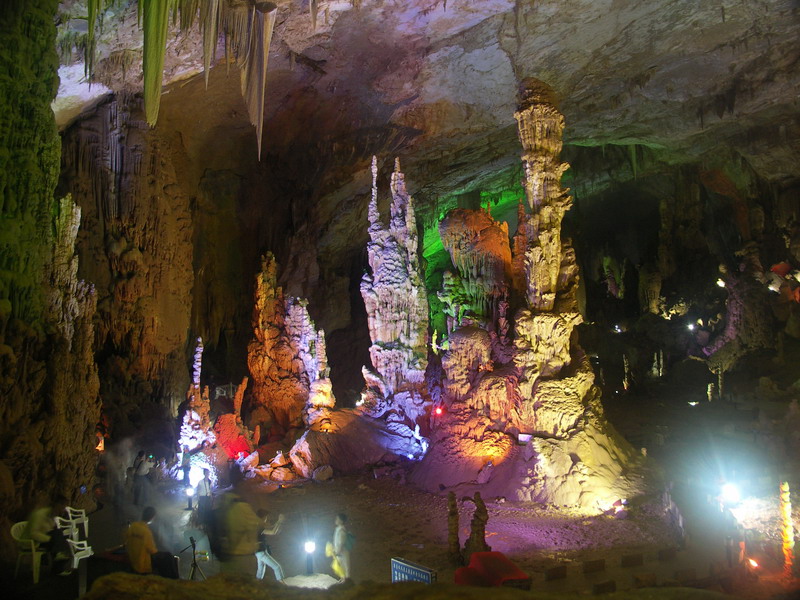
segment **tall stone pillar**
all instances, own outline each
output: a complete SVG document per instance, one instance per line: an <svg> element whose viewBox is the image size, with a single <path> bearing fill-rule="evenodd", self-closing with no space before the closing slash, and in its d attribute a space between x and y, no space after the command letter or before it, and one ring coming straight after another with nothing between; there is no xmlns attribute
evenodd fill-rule
<svg viewBox="0 0 800 600"><path fill-rule="evenodd" d="M571 207L572 201L568 189L562 188L560 180L569 165L560 161L564 123L563 115L556 108L552 91L546 84L534 79L525 79L520 86L520 104L515 116L518 123L518 133L523 149L524 185L530 214L520 225L517 235L523 238L525 245L525 253L514 258L515 281L528 283L524 292L531 309L537 311L552 311L558 289L562 258L561 223L565 213Z"/></svg>

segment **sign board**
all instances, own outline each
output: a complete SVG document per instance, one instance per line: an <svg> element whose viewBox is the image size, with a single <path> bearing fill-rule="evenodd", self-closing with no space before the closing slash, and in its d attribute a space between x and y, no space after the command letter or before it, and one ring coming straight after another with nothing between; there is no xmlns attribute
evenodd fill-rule
<svg viewBox="0 0 800 600"><path fill-rule="evenodd" d="M411 581L420 582L428 584L436 583L437 578L437 574L435 570L414 563L398 557L391 558L391 571L392 583Z"/></svg>

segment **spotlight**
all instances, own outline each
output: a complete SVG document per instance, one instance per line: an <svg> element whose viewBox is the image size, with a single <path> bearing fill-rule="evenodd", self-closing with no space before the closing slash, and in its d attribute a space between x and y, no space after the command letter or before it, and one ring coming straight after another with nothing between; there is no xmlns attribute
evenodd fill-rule
<svg viewBox="0 0 800 600"><path fill-rule="evenodd" d="M726 286L725 282L721 279L717 279L716 282L716 284L717 286L722 288L726 287Z"/></svg>
<svg viewBox="0 0 800 600"><path fill-rule="evenodd" d="M309 540L304 543L304 549L306 553L306 567L307 575L313 575L314 571L313 558L313 553L315 552L316 546L315 541Z"/></svg>
<svg viewBox="0 0 800 600"><path fill-rule="evenodd" d="M690 331L694 331L695 329L695 325L694 323L690 323L687 325L687 329Z"/></svg>
<svg viewBox="0 0 800 600"><path fill-rule="evenodd" d="M740 494L739 490L737 486L731 483L725 483L721 489L721 498L724 503L731 504L735 504L739 502L740 498Z"/></svg>
<svg viewBox="0 0 800 600"><path fill-rule="evenodd" d="M186 510L193 510L193 498L195 491L193 487L188 486L184 489L187 497L187 506Z"/></svg>
<svg viewBox="0 0 800 600"><path fill-rule="evenodd" d="M693 407L698 405L700 403L696 401L689 401L688 404L689 406Z"/></svg>
<svg viewBox="0 0 800 600"><path fill-rule="evenodd" d="M750 558L749 557L748 562L751 568L756 569L754 568L758 568L759 565L758 564L754 559Z"/></svg>
<svg viewBox="0 0 800 600"><path fill-rule="evenodd" d="M434 411L437 416L439 416L443 414L443 410L441 406L437 406Z"/></svg>

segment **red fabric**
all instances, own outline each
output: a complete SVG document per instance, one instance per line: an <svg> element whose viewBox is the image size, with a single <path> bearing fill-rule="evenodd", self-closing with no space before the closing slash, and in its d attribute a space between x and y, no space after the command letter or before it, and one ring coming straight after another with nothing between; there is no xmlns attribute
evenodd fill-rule
<svg viewBox="0 0 800 600"><path fill-rule="evenodd" d="M467 566L458 568L455 572L454 579L454 584L462 586L466 586L489 587L490 584L474 569Z"/></svg>
<svg viewBox="0 0 800 600"><path fill-rule="evenodd" d="M791 265L787 262L782 262L773 265L770 270L775 273L781 277L786 277L791 270Z"/></svg>
<svg viewBox="0 0 800 600"><path fill-rule="evenodd" d="M504 582L514 580L529 580L528 575L520 569L500 552L493 551L489 552L477 552L472 554L470 559L469 568L475 570L481 578L485 580L492 586L502 586Z"/></svg>

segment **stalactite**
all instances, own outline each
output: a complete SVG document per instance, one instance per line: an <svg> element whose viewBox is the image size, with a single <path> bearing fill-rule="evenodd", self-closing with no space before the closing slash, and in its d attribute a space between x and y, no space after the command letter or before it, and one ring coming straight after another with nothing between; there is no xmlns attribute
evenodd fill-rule
<svg viewBox="0 0 800 600"><path fill-rule="evenodd" d="M84 51L84 73L86 78L90 80L93 72L95 49L96 51L95 28L98 13L108 0L87 0L87 32L86 45Z"/></svg>
<svg viewBox="0 0 800 600"><path fill-rule="evenodd" d="M165 0L143 0L140 4L144 34L143 61L144 83L144 97L147 122L153 127L156 123L159 111L167 33L168 27L169 3Z"/></svg>
<svg viewBox="0 0 800 600"><path fill-rule="evenodd" d="M312 29L312 33L316 32L318 12L318 0L309 0L309 7L311 19Z"/></svg>
<svg viewBox="0 0 800 600"><path fill-rule="evenodd" d="M451 255L451 260L458 270L468 297L460 304L466 304L469 309L471 318L483 320L491 316L490 307L503 296L507 288L507 284L511 271L511 252L508 240L508 224L494 221L488 211L457 208L450 211L439 224L439 232L442 243ZM439 297L447 304L452 306L453 302L444 291Z"/></svg>
<svg viewBox="0 0 800 600"><path fill-rule="evenodd" d="M203 54L205 86L207 90L211 64L214 60L218 41L219 22L220 18L219 4L220 0L206 0L201 8L201 27L203 35Z"/></svg>
<svg viewBox="0 0 800 600"><path fill-rule="evenodd" d="M256 127L258 148L258 157L260 161L267 68L269 51L277 8L275 4L268 2L259 2L252 8L250 29L247 38L247 52L239 61L241 72L241 82L242 94L246 103L251 124Z"/></svg>

